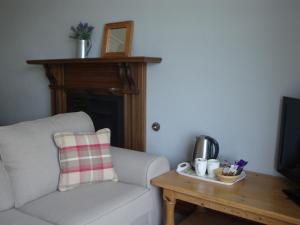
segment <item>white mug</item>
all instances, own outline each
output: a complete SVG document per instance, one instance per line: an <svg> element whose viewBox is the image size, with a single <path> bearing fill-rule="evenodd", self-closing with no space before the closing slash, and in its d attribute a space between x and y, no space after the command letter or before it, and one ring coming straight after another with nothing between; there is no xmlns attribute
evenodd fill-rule
<svg viewBox="0 0 300 225"><path fill-rule="evenodd" d="M220 167L220 163L219 160L215 159L209 159L207 162L207 168L208 176L212 178L216 176L215 175L214 170L215 170Z"/></svg>
<svg viewBox="0 0 300 225"><path fill-rule="evenodd" d="M201 158L196 158L195 161L195 170L197 175L200 176L205 176L207 167L207 159Z"/></svg>

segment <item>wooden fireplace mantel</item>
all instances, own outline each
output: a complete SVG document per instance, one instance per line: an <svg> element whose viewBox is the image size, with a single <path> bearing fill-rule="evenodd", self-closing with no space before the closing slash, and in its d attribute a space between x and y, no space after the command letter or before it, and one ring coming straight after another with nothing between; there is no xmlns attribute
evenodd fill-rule
<svg viewBox="0 0 300 225"><path fill-rule="evenodd" d="M137 57L125 57L105 58L88 58L82 59L78 58L70 59L57 59L27 60L28 65L29 64L43 64L41 65L48 64L90 64L113 63L160 63L162 59L157 57L156 57L155 57L135 56Z"/></svg>
<svg viewBox="0 0 300 225"><path fill-rule="evenodd" d="M34 60L28 60L27 63L30 64L43 65L50 83L52 107L52 114L62 113L67 112L67 94L74 92L85 92L97 95L112 95L123 96L124 106L124 147L141 151L145 151L146 139L146 72L148 63L160 63L162 58L152 57L142 57L102 58L70 59L56 59Z"/></svg>

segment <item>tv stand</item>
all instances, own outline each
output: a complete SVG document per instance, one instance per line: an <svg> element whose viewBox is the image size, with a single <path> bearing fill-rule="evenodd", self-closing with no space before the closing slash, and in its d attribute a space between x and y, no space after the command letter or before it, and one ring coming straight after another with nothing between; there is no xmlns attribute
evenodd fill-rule
<svg viewBox="0 0 300 225"><path fill-rule="evenodd" d="M293 188L287 189L283 189L283 191L288 197L290 199L298 205L300 206L300 187L295 187Z"/></svg>

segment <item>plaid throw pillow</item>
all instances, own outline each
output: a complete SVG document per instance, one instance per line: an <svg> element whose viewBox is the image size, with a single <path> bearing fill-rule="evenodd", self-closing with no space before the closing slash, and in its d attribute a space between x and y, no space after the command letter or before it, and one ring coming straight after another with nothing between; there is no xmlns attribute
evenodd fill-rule
<svg viewBox="0 0 300 225"><path fill-rule="evenodd" d="M95 133L86 133L64 132L54 134L54 140L59 149L60 176L58 190L63 191L73 189L81 184L98 182L108 180L112 180L117 181L117 177L112 164L112 160L110 152L110 130L106 128L100 130Z"/></svg>

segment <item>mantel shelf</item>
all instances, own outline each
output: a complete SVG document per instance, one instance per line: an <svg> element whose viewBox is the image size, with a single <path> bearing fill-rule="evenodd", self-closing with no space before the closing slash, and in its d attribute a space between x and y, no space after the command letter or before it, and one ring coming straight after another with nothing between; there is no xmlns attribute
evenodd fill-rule
<svg viewBox="0 0 300 225"><path fill-rule="evenodd" d="M32 60L27 60L28 65L29 64L41 64L39 65L48 64L92 64L113 63L160 63L162 59L158 57L157 57L156 57L134 56L136 57L128 57L108 58L88 58L82 59L78 58L62 59L52 59Z"/></svg>

